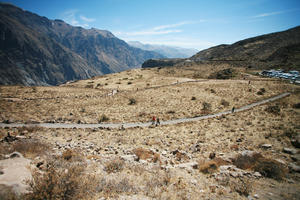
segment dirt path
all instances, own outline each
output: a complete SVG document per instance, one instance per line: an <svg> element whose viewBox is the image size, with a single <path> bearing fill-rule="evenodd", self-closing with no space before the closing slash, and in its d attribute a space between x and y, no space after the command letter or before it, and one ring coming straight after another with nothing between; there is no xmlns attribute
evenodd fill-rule
<svg viewBox="0 0 300 200"><path fill-rule="evenodd" d="M121 128L122 126L125 128L142 127L146 127L151 126L152 122L146 122L142 123L111 123L89 124L75 124L53 123L45 123L35 124L13 123L10 124L0 123L0 127L4 128L5 127L10 127L37 126L47 128ZM202 116L191 118L184 118L165 121L160 121L161 125L168 125L195 121L212 118L219 117L219 116L231 114L232 112L231 110L227 110L229 111L219 112L219 113ZM288 93L283 93L279 95L247 105L244 106L239 108L236 108L234 112L239 112L251 109L251 108L273 101L286 97L290 95L290 93L286 92Z"/></svg>

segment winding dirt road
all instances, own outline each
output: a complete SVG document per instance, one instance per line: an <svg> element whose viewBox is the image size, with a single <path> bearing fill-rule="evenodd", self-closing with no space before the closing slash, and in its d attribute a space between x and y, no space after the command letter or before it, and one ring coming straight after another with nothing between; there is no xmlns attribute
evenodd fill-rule
<svg viewBox="0 0 300 200"><path fill-rule="evenodd" d="M121 128L123 125L123 128L144 127L146 127L151 126L152 122L146 122L142 123L111 123L89 124L80 124L50 123L29 124L19 123L12 123L10 124L0 123L0 127L4 128L7 127L24 127L22 126L29 127L36 126L46 128L78 128L82 129L89 128ZM231 110L227 110L229 111L219 112L219 113L202 116L190 118L184 118L165 121L161 121L160 124L163 125L168 125L195 121L212 118L219 117L219 116L231 114L232 112ZM236 108L234 112L239 112L251 109L251 108L270 102L286 97L290 95L291 94L287 92L276 96L269 98L238 108Z"/></svg>

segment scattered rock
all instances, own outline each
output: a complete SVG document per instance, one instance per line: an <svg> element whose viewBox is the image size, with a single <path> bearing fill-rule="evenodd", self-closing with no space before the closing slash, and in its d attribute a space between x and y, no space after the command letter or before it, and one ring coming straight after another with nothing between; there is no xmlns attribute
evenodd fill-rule
<svg viewBox="0 0 300 200"><path fill-rule="evenodd" d="M292 145L296 148L300 148L300 135L297 135L296 137L291 140Z"/></svg>
<svg viewBox="0 0 300 200"><path fill-rule="evenodd" d="M297 155L292 155L291 158L292 160L298 162L296 161L300 161L300 154L295 154Z"/></svg>
<svg viewBox="0 0 300 200"><path fill-rule="evenodd" d="M254 172L253 176L257 178L259 178L263 176L258 172Z"/></svg>
<svg viewBox="0 0 300 200"><path fill-rule="evenodd" d="M211 152L209 155L210 160L211 159L214 159L216 155L214 152Z"/></svg>
<svg viewBox="0 0 300 200"><path fill-rule="evenodd" d="M272 145L270 144L265 144L261 145L261 148L265 149L269 149L272 148Z"/></svg>
<svg viewBox="0 0 300 200"><path fill-rule="evenodd" d="M22 158L23 157L21 153L17 152L14 152L10 154L9 157L10 158Z"/></svg>
<svg viewBox="0 0 300 200"><path fill-rule="evenodd" d="M7 142L9 143L14 141L18 139L17 137L13 136L12 137L8 131L6 138L5 136L2 141Z"/></svg>
<svg viewBox="0 0 300 200"><path fill-rule="evenodd" d="M283 148L283 152L289 154L293 155L297 154L298 150L290 148Z"/></svg>
<svg viewBox="0 0 300 200"><path fill-rule="evenodd" d="M290 163L288 166L290 170L291 171L298 172L299 174L300 170L300 166L297 165L293 163Z"/></svg>
<svg viewBox="0 0 300 200"><path fill-rule="evenodd" d="M191 170L194 169L198 169L198 163L196 162L190 162L188 163L182 163L174 166L174 167L178 167L179 168Z"/></svg>

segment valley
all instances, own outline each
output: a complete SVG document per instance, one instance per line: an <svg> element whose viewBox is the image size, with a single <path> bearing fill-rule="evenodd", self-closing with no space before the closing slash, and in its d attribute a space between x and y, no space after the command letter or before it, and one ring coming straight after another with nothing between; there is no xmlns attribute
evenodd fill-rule
<svg viewBox="0 0 300 200"><path fill-rule="evenodd" d="M299 103L299 87L283 80L267 78L254 75L256 71L248 71L242 68L235 69L233 77L227 80L208 79L213 73L227 69L227 65L213 66L199 66L193 65L178 69L171 67L162 68L136 69L74 82L70 82L60 86L48 87L1 86L1 121L5 123L37 123L96 124L138 122L149 122L154 115L163 121L207 115L229 110L233 107L237 108L287 92L291 92L289 96L243 111L208 119L177 124L127 128L58 128L54 129L35 126L0 128L2 141L0 149L3 156L15 151L19 152L31 161L31 169L37 168L45 173L44 178L50 174L48 166L55 166L56 182L63 178L78 186L73 197L82 194L86 195L84 199L236 199L258 198L263 199L299 199L299 174L294 166L299 166L298 151L293 141L298 139L300 110L294 106ZM74 167L83 173L71 172L82 181L65 177L60 170L66 168L72 171ZM260 162L237 161L240 155L246 155L248 161L252 156L257 154ZM241 167L238 162L246 162L248 167ZM7 143L9 133L15 140ZM34 191L32 195L41 195ZM80 182L88 183L85 187ZM194 78L200 74L202 78ZM208 73L207 68L213 69ZM37 143L36 147L29 147ZM46 181L40 177L39 181ZM37 175L33 173L35 180Z"/></svg>

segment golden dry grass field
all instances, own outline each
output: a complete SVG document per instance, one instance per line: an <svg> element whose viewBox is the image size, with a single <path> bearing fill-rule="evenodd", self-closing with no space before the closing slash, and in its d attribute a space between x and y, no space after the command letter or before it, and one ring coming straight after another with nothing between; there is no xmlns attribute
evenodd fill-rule
<svg viewBox="0 0 300 200"><path fill-rule="evenodd" d="M48 150L29 148L18 148L12 144L1 143L0 154L18 149L25 155L36 163L43 162L38 168L46 175L58 173L52 184L57 184L62 177L77 186L72 189L73 198L94 199L253 199L299 199L300 183L300 175L289 167L290 164L299 165L299 160L294 161L299 152L292 154L283 152L283 148L297 149L290 142L300 134L300 110L294 106L300 102L300 87L284 81L253 76L243 69L237 69L235 77L229 80L205 79L210 75L207 71L209 67L205 65L202 70L194 66L185 66L187 68L137 69L75 82L56 87L39 87L1 86L0 108L1 115L0 121L19 122L45 122L78 123L98 123L103 115L108 118L107 122L143 122L150 121L153 115L158 116L162 121L172 119L199 116L236 108L285 92L292 92L289 97L259 106L246 111L231 114L221 117L193 122L170 125L130 128L124 130L114 129L50 129L33 127L21 128L0 128L1 139L9 133L14 136L21 135L26 137L28 141L34 139L47 146ZM249 151L253 151L259 154L257 161L249 164L250 157L242 161L237 161L237 156ZM73 173L69 178L60 170L63 166ZM42 194L43 189L33 186L33 195ZM49 193L71 192L67 190L48 190ZM47 168L45 162L56 167L54 172ZM249 166L240 170L238 162ZM228 66L216 66L215 72ZM82 168L71 168L80 162ZM224 166L231 166L230 170L224 171ZM56 161L50 159L54 154ZM113 90L119 90L113 96ZM263 147L264 143L272 146ZM49 181L46 177L42 182ZM74 178L74 173L80 181ZM133 98L135 103L130 104ZM91 195L85 194L87 190ZM260 175L255 174L258 170Z"/></svg>

